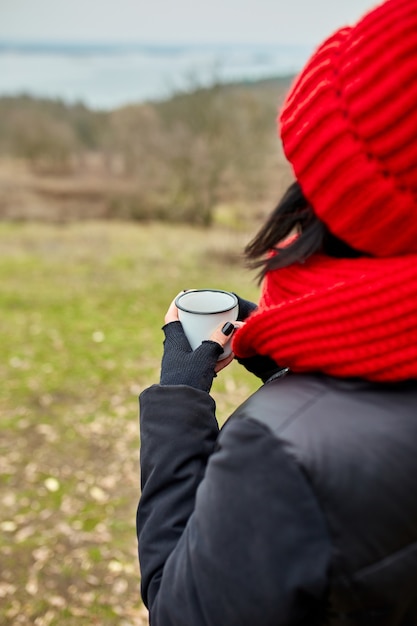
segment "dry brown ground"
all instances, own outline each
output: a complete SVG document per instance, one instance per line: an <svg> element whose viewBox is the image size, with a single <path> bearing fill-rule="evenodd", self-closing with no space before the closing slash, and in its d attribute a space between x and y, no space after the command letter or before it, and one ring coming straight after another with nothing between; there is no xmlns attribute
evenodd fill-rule
<svg viewBox="0 0 417 626"><path fill-rule="evenodd" d="M145 626L148 620L139 595L139 569L136 551L135 511L139 494L139 451L137 394L146 386L158 380L162 342L161 323L168 303L180 289L203 285L238 290L246 298L256 299L258 289L233 255L244 244L245 235L220 226L209 230L161 224L140 225L119 222L87 221L67 224L0 222L0 308L3 314L0 329L2 394L0 400L2 430L0 442L0 624L6 626ZM234 362L216 379L213 390L221 420L255 388L257 383Z"/></svg>

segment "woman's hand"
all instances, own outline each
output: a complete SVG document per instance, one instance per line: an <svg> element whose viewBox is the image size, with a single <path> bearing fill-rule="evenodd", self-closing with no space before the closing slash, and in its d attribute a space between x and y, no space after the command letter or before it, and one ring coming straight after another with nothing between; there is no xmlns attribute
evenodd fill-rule
<svg viewBox="0 0 417 626"><path fill-rule="evenodd" d="M231 340L234 330L243 324L239 322L228 322L217 327L208 340L204 341L196 350L192 350L178 317L178 312L174 298L165 316L165 325L163 329L165 337L161 371L161 385L188 385L209 392L215 375L232 361L234 357L233 353L219 362L218 359L227 343Z"/></svg>
<svg viewBox="0 0 417 626"><path fill-rule="evenodd" d="M185 292L180 292L172 301L168 309L164 319L166 325L174 321L179 321L178 309L175 303L176 299L180 294Z"/></svg>

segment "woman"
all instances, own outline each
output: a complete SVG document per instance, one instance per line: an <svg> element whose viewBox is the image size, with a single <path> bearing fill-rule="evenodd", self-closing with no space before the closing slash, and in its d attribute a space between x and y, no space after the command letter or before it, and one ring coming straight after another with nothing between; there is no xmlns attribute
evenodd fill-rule
<svg viewBox="0 0 417 626"><path fill-rule="evenodd" d="M142 491L137 520L143 596L153 626L198 626L341 625L416 626L417 620L417 501L414 491L417 455L417 0L388 0L364 16L354 27L341 29L319 47L293 85L279 117L284 150L297 180L246 250L249 260L261 269L262 291L258 308L239 297L241 323L218 330L194 352L190 350L173 304L167 312L161 381L141 394L141 451ZM266 383L234 412L219 433L214 401L209 394L219 353L230 339L237 359Z"/></svg>

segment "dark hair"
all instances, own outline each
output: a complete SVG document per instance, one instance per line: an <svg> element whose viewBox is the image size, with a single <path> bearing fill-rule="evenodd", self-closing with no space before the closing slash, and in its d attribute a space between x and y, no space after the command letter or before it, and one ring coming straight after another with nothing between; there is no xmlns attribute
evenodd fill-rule
<svg viewBox="0 0 417 626"><path fill-rule="evenodd" d="M261 281L267 271L284 267L296 262L304 262L313 254L320 251L330 256L341 258L356 258L364 254L354 249L331 233L324 223L315 214L311 206L305 198L298 182L294 182L287 190L283 197L254 238L245 248L245 256L250 268L260 268L259 277ZM298 233L297 237L287 246L278 249L277 244L293 233ZM272 251L277 252L272 256L267 255Z"/></svg>

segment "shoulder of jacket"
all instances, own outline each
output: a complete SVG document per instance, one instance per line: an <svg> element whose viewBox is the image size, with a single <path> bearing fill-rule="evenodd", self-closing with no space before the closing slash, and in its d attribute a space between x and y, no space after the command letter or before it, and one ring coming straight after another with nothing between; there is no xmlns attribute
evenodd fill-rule
<svg viewBox="0 0 417 626"><path fill-rule="evenodd" d="M417 544L417 502L415 498L415 476L417 472L417 382L383 385L357 380L340 380L318 375L291 375L262 387L237 409L230 419L255 421L263 424L281 447L301 469L322 508L335 544L339 562L337 569L351 572L374 571L379 567L383 567L398 555L408 554Z"/></svg>
<svg viewBox="0 0 417 626"><path fill-rule="evenodd" d="M417 428L417 381L399 384L383 385L357 379L338 379L318 374L298 375L289 374L265 384L236 409L229 419L253 419L264 424L277 436L282 436L290 430L294 434L297 429L297 423L302 425L303 430L310 428L316 430L318 425L323 429L337 430L343 437L343 430L362 430L372 423L386 424L387 428L398 429L398 423L392 420L393 413L406 421L411 429Z"/></svg>
<svg viewBox="0 0 417 626"><path fill-rule="evenodd" d="M309 376L295 376L290 374L270 381L264 385L235 410L229 419L253 419L264 424L273 432L277 434L291 421L295 419L315 403L317 399L328 394L329 390L320 378Z"/></svg>

